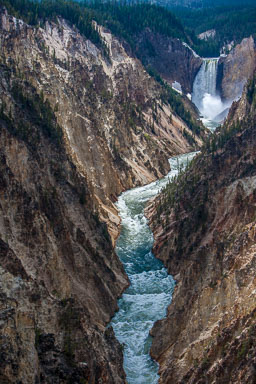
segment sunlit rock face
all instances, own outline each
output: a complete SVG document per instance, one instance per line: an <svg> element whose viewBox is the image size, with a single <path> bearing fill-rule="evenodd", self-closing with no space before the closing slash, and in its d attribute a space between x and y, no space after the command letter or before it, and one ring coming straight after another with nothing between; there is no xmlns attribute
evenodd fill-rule
<svg viewBox="0 0 256 384"><path fill-rule="evenodd" d="M44 28L30 26L10 15L1 7L0 12L0 92L1 96L0 121L0 281L0 307L1 313L0 346L1 350L0 383L22 382L28 384L81 382L119 384L126 382L122 364L122 350L111 329L106 327L117 308L117 300L129 282L120 262L113 249L120 222L114 203L119 193L125 189L150 182L166 174L169 169L168 158L173 154L186 152L192 148L183 133L190 130L170 106L160 101L161 88L146 72L140 61L129 55L119 40L100 27L100 32L109 48L110 56L106 58L100 50L63 19L59 19L54 23L46 22ZM195 137L196 146L201 144L201 137Z"/></svg>
<svg viewBox="0 0 256 384"><path fill-rule="evenodd" d="M256 53L255 42L253 37L243 39L241 43L234 47L230 53L225 57L221 57L219 61L219 70L218 88L220 92L221 97L226 101L235 100L241 97L242 91L245 84L248 79L252 74L256 64Z"/></svg>
<svg viewBox="0 0 256 384"><path fill-rule="evenodd" d="M8 118L5 108L1 109L0 126L0 304L1 321L0 338L0 383L22 383L32 384L36 382L53 383L81 382L87 380L115 383L123 383L125 376L122 367L122 351L111 330L105 332L105 327L117 308L117 299L128 284L127 278L120 262L113 250L111 241L106 230L106 226L100 223L94 210L94 203L88 180L79 173L66 150L64 143L55 140L44 134L39 115L43 113L33 87L26 82L26 86L18 88L27 102L16 101L12 87L15 79L7 66L1 61L0 88L1 96L8 106ZM37 100L35 105L31 100Z"/></svg>
<svg viewBox="0 0 256 384"><path fill-rule="evenodd" d="M172 110L168 104L163 105L160 99L161 87L147 73L139 60L135 59L111 33L99 27L101 35L109 49L109 58L105 57L97 47L82 36L64 20L60 19L55 23L46 23L45 28L34 28L14 19L1 10L1 47L3 56L9 54L9 60L13 60L19 72L37 88L39 94L42 91L55 111L59 123L63 131L67 150L82 175L86 176L90 183L90 187L97 198L95 202L99 210L101 219L107 222L114 242L117 236L119 220L114 202L121 191L136 185L146 184L166 174L169 168L168 158L178 153L184 153L192 150L184 132L188 130L185 123ZM200 137L194 136L198 145L202 142Z"/></svg>

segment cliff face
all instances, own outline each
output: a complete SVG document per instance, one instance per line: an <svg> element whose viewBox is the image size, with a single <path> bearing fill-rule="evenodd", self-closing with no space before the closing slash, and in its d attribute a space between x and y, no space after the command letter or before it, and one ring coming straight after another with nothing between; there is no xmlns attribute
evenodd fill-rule
<svg viewBox="0 0 256 384"><path fill-rule="evenodd" d="M113 383L124 382L124 373L122 369L122 352L111 330L104 329L117 307L117 299L128 282L120 262L115 254L105 225L101 224L93 211L94 203L87 179L80 175L70 156L66 153L61 132L48 103L36 94L35 88L29 83L18 78L6 64L1 63L0 87L2 100L0 116L0 271L1 278L0 299L1 324L0 329L0 383L35 383L102 382Z"/></svg>
<svg viewBox="0 0 256 384"><path fill-rule="evenodd" d="M256 64L256 49L254 39L251 37L243 39L241 43L235 46L235 47L227 56L220 59L219 64L218 70L219 74L219 85L220 92L224 100L234 100L240 97L242 93L243 88L247 81L252 75Z"/></svg>
<svg viewBox="0 0 256 384"><path fill-rule="evenodd" d="M113 203L120 192L127 188L146 183L164 175L169 167L167 159L172 154L186 152L201 144L201 136L191 131L166 101L162 102L163 88L148 75L139 60L133 58L118 40L101 27L97 26L109 50L109 57L62 19L46 24L44 28L32 27L9 15L1 7L0 14L0 168L0 280L0 381L4 383L124 383L125 376L122 366L122 350L110 329L105 328L117 308L117 300L128 283L124 270L113 250L113 244L118 232L119 219Z"/></svg>
<svg viewBox="0 0 256 384"><path fill-rule="evenodd" d="M103 55L97 47L83 37L63 20L59 18L56 23L46 23L45 28L34 28L8 15L5 10L1 8L0 27L1 51L2 61L7 61L21 77L34 85L38 93L42 92L49 101L56 114L58 122L63 131L67 150L82 175L86 177L97 200L102 219L108 223L113 239L117 236L118 217L113 202L121 191L130 187L152 181L166 173L169 167L168 158L171 154L185 152L192 149L184 132L191 132L183 121L171 110L170 105L160 102L162 89L145 71L140 61L130 56L121 43L107 31L99 27L101 35L109 49L109 58ZM200 137L196 137L194 142L201 143Z"/></svg>
<svg viewBox="0 0 256 384"><path fill-rule="evenodd" d="M168 37L157 34L147 29L138 37L137 50L139 56L145 64L153 67L165 80L171 84L175 81L179 82L181 85L184 93L192 93L193 83L196 75L202 63L202 59L198 56L186 45L178 39Z"/></svg>
<svg viewBox="0 0 256 384"><path fill-rule="evenodd" d="M233 105L228 120L222 130L202 154L197 157L184 175L180 177L177 185L170 188L169 192L156 201L157 212L154 204L148 207L147 214L150 218L155 237L154 254L163 261L177 283L172 303L168 309L167 317L155 324L152 330L153 342L151 350L151 356L160 363L160 383L254 383L256 378L256 363L255 359L256 345L256 317L255 294L256 284L255 275L256 261L255 256L256 228L255 221L256 207L255 126L256 122L255 107L255 76L245 91L240 102Z"/></svg>

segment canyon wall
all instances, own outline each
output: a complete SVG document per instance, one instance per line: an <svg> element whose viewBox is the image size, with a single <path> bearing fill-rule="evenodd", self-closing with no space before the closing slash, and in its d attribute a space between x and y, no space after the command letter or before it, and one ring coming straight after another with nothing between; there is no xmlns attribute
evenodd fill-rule
<svg viewBox="0 0 256 384"><path fill-rule="evenodd" d="M255 133L256 119L255 109L256 91L256 75L244 91L240 101L233 104L226 123L191 164L186 172L180 175L177 182L171 185L146 209L155 238L154 254L163 261L169 272L173 275L177 283L172 302L168 309L166 318L155 323L151 332L153 339L151 354L159 363L160 383L251 383L255 383L256 377L256 303L255 299L256 285L255 275L256 261L255 255L256 229L255 223L256 207L256 169L255 165L256 151Z"/></svg>
<svg viewBox="0 0 256 384"><path fill-rule="evenodd" d="M125 374L122 367L122 350L111 329L106 327L117 308L117 300L128 285L128 279L113 249L120 222L114 203L119 193L128 188L147 183L166 174L169 169L168 157L174 154L186 152L201 145L206 132L198 126L194 133L164 98L164 88L148 75L140 61L131 56L127 47L102 27L95 25L105 43L105 52L83 36L63 19L56 17L55 22L46 22L44 26L30 26L8 14L4 8L0 8L0 168L0 280L0 383L125 383Z"/></svg>
<svg viewBox="0 0 256 384"><path fill-rule="evenodd" d="M101 219L107 222L113 239L117 237L119 220L113 203L120 192L134 186L148 183L166 174L169 168L168 158L171 154L186 152L202 143L203 132L198 134L191 131L184 121L175 113L167 102L161 99L163 88L148 75L140 61L129 55L129 49L125 50L122 44L105 29L97 27L108 49L109 54L103 52L62 19L57 19L56 23L46 23L44 28L30 26L12 17L2 8L0 22L0 33L2 61L7 62L19 75L22 79L31 83L50 103L63 132L66 148L81 175L85 176L95 197L95 204L100 212Z"/></svg>
<svg viewBox="0 0 256 384"><path fill-rule="evenodd" d="M0 383L50 383L91 382L123 383L126 379L122 367L122 351L113 334L112 329L104 329L117 307L117 299L128 284L128 280L121 264L113 249L106 225L101 223L93 209L94 204L88 181L80 173L65 150L61 133L49 104L37 95L34 88L27 82L19 87L12 82L13 72L7 65L1 62L0 87L2 102L0 117L0 271L1 278L0 299Z"/></svg>
<svg viewBox="0 0 256 384"><path fill-rule="evenodd" d="M221 57L219 61L218 68L218 87L221 95L224 100L235 100L239 98L242 94L243 88L247 81L252 75L256 64L256 51L255 42L253 37L243 39L241 43L235 46L229 54L225 57Z"/></svg>
<svg viewBox="0 0 256 384"><path fill-rule="evenodd" d="M184 93L192 93L194 79L202 63L202 59L187 45L178 39L165 36L153 32L149 29L146 29L138 36L137 41L136 51L142 62L154 68L162 77L166 81L171 84L175 81L179 82L181 85Z"/></svg>

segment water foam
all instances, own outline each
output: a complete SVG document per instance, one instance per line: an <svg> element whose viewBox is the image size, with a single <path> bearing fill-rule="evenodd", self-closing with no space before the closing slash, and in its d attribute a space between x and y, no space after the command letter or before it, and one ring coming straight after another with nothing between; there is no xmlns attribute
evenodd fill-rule
<svg viewBox="0 0 256 384"><path fill-rule="evenodd" d="M196 105L202 116L202 120L205 126L212 130L214 130L222 121L226 117L228 110L231 106L231 102L223 102L221 98L216 89L217 78L218 62L219 58L213 58L211 59L204 59L201 67L195 79L193 86L192 101Z"/></svg>
<svg viewBox="0 0 256 384"><path fill-rule="evenodd" d="M202 98L201 107L200 111L205 118L209 120L212 120L217 122L221 122L225 116L221 116L223 112L229 108L230 108L231 104L230 102L224 102L222 101L220 96L218 95L212 95L208 93L205 93Z"/></svg>
<svg viewBox="0 0 256 384"><path fill-rule="evenodd" d="M111 324L119 341L124 347L124 366L129 384L156 384L158 380L158 366L150 357L149 353L151 342L149 332L155 321L165 316L167 307L170 302L174 286L174 280L167 272L162 263L154 257L151 251L153 243L153 236L144 215L144 208L147 201L156 195L167 182L178 173L178 168L192 159L196 153L170 158L171 172L164 178L148 185L127 191L120 196L116 205L122 220L121 233L116 246L116 252L123 263L130 280L131 284L119 301L119 310L114 317Z"/></svg>

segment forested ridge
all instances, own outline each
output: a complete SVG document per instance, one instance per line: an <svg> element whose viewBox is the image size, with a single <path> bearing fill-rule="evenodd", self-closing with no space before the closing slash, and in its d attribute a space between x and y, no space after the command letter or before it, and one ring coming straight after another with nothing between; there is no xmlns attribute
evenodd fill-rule
<svg viewBox="0 0 256 384"><path fill-rule="evenodd" d="M223 6L217 3L213 6L205 8L193 9L185 7L176 7L171 9L182 22L187 33L193 41L193 46L197 53L202 56L218 56L221 49L224 45L232 42L232 40L235 44L240 43L243 38L252 36L256 38L256 4L251 2L250 4L244 3L235 5L232 3L223 2ZM207 41L198 41L197 35L211 29L216 29L216 35Z"/></svg>
<svg viewBox="0 0 256 384"><path fill-rule="evenodd" d="M108 56L108 49L104 42L101 38L98 30L93 21L110 29L113 34L129 43L134 55L143 61L140 52L136 51L136 36L146 28L150 28L153 32L161 34L170 37L179 38L188 43L188 40L181 23L170 11L156 5L142 4L137 4L131 5L114 2L100 3L102 2L82 2L78 3L71 0L44 0L40 2L31 0L0 0L0 4L4 5L10 14L22 19L30 25L43 26L46 20L56 20L57 16L61 16L77 27L80 32L94 43L102 50L104 55ZM157 72L153 68L145 66L147 70L162 86L162 101L170 104L174 112L184 120L193 132L197 134L201 128L188 111L184 107L181 96L165 84ZM194 141L192 136L188 138L192 145Z"/></svg>
<svg viewBox="0 0 256 384"><path fill-rule="evenodd" d="M238 43L245 37L256 36L256 6L250 1L240 4L242 2L228 2L216 3L206 2L203 8L177 6L177 2L159 2L163 7L156 4L150 4L146 2L86 1L77 2L72 0L44 0L39 2L31 0L0 0L0 4L6 6L10 13L25 20L29 24L33 25L42 24L47 19L54 18L58 15L66 19L77 27L79 31L98 46L106 49L98 34L97 29L92 25L93 20L110 29L113 34L126 40L134 51L136 43L136 36L148 27L153 32L169 37L178 38L187 43L201 56L207 57L218 56L222 47L231 42ZM201 41L196 35L211 29L216 29L216 37L207 41Z"/></svg>
<svg viewBox="0 0 256 384"><path fill-rule="evenodd" d="M31 25L43 25L46 20L55 20L57 16L60 16L76 26L82 34L98 46L102 45L102 43L98 32L92 24L93 17L94 15L92 11L87 8L83 7L78 3L74 1L60 0L45 0L41 1L25 0L0 0L0 5L5 6L10 14L25 21L27 23Z"/></svg>
<svg viewBox="0 0 256 384"><path fill-rule="evenodd" d="M136 43L136 37L139 33L148 28L155 33L174 38L178 38L187 43L195 47L205 44L198 40L189 29L185 30L180 20L169 10L160 6L143 2L139 3L112 2L88 1L77 2L72 0L44 0L39 2L31 0L0 0L0 4L5 6L8 10L10 14L22 19L30 25L43 25L47 19L56 19L57 16L61 16L76 26L83 35L84 35L99 47L104 47L97 30L91 21L95 20L99 24L109 28L115 36L125 39L134 51Z"/></svg>
<svg viewBox="0 0 256 384"><path fill-rule="evenodd" d="M115 2L101 2L97 1L93 2L85 1L78 2L71 0L44 0L39 2L31 0L0 0L0 4L5 6L10 13L25 20L28 24L35 25L43 23L48 19L54 19L58 15L75 24L79 31L94 42L99 43L99 38L98 33L92 25L92 20L96 21L100 24L109 28L116 36L125 38L132 46L134 42L132 37L146 28L150 28L153 31L167 36L174 37L187 41L187 37L181 23L173 13L159 6L144 3L130 4Z"/></svg>
<svg viewBox="0 0 256 384"><path fill-rule="evenodd" d="M194 163L200 159L208 157L213 159L218 156L218 152L222 150L230 143L232 148L232 142L237 135L242 135L243 132L248 131L254 131L256 120L255 108L256 106L256 72L254 75L247 83L246 101L251 107L251 111L249 115L242 120L234 120L234 121L227 119L223 125L219 128L206 140L199 156L191 161L184 169L178 165L178 175L168 182L168 183L162 191L157 209L157 217L159 221L162 212L170 212L170 209L175 206L179 202L185 201L188 193L194 191L198 182L198 178L195 172L191 172L191 170L195 170L196 168ZM248 172L255 168L255 160L253 164L249 164L248 168ZM200 210L204 206L199 206L199 213L200 219L202 214ZM191 205L191 209L196 208ZM237 104L234 104L235 109Z"/></svg>

